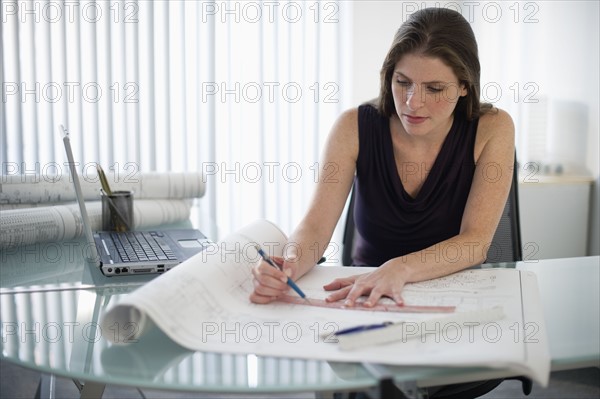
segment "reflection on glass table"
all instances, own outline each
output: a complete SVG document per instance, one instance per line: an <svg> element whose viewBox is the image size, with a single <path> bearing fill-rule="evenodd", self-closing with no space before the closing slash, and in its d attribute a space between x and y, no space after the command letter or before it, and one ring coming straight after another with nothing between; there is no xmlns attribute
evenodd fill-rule
<svg viewBox="0 0 600 399"><path fill-rule="evenodd" d="M135 330L135 325L116 326L103 331L98 322L101 311L137 287L133 283L123 287L85 288L70 288L63 284L59 286L41 285L9 294L5 292L1 295L2 333L2 358L44 372L82 380L154 388L235 392L282 390L319 390L325 387L337 388L353 386L358 388L375 384L374 378L358 365L287 359L260 357L253 355L238 355L192 352L173 342L158 329L152 329L137 341L126 346L110 345L106 339L106 334L115 334L118 329Z"/></svg>

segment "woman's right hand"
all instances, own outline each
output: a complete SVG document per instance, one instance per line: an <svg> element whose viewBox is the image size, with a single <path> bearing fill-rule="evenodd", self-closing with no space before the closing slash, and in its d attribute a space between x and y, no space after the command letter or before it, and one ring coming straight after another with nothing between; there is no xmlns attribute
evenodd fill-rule
<svg viewBox="0 0 600 399"><path fill-rule="evenodd" d="M295 262L289 262L280 257L272 256L271 258L274 262L282 267L283 271L270 265L261 258L252 269L254 289L250 296L251 302L259 304L266 304L272 302L282 295L287 292L290 287L287 284L288 277L293 278L295 274Z"/></svg>

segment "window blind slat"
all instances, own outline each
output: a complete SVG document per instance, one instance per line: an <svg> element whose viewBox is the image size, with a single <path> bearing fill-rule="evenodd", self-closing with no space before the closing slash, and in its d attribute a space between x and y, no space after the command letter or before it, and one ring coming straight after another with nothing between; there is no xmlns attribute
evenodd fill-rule
<svg viewBox="0 0 600 399"><path fill-rule="evenodd" d="M125 51L126 44L125 27L129 22L129 8L128 3L123 0L116 2L112 2L110 8L112 16L108 21L108 37L110 60L110 77L109 86L111 95L108 99L110 105L109 109L112 109L111 118L111 123L109 132L113 145L108 148L113 148L114 157L113 161L126 168L126 163L134 163L135 159L128 157L129 153L129 141L127 133L128 120L129 118L126 106L132 92L131 87L126 77L126 71L127 65L130 61Z"/></svg>
<svg viewBox="0 0 600 399"><path fill-rule="evenodd" d="M126 159L136 163L140 168L141 152L140 121L140 48L139 35L140 7L139 2L137 0L126 2L125 9L129 12L127 20L124 20L124 35L125 45L124 50L126 59L125 74L125 83L127 87L126 91L125 110L127 117L124 134L128 141Z"/></svg>
<svg viewBox="0 0 600 399"><path fill-rule="evenodd" d="M158 51L154 51L155 79L150 83L155 85L155 94L156 112L154 115L156 127L155 134L156 145L154 155L156 159L156 166L158 171L166 171L171 170L172 162L172 155L169 137L170 129L170 115L171 111L170 96L170 55L169 42L170 38L169 25L169 3L165 1L153 2L156 8L156 12L154 12L154 36L153 34L154 48Z"/></svg>
<svg viewBox="0 0 600 399"><path fill-rule="evenodd" d="M49 38L51 47L52 75L53 81L57 83L60 88L60 99L54 104L55 113L54 111L55 118L52 125L50 126L49 139L53 146L53 150L51 156L52 161L58 161L63 159L62 152L62 146L58 145L57 137L61 137L58 125L69 126L69 108L70 104L73 100L69 97L67 73L67 41L66 36L67 22L63 23L57 23L51 24L51 39ZM63 5L64 3L58 3Z"/></svg>
<svg viewBox="0 0 600 399"><path fill-rule="evenodd" d="M199 104L198 92L197 88L201 81L201 68L196 69L192 66L199 66L199 43L201 43L201 38L200 25L196 23L200 4L197 2L186 2L182 10L182 19L184 22L184 27L181 34L185 39L185 45L183 49L185 60L185 64L183 67L183 91L186 97L185 108L186 121L184 130L185 134L184 139L186 154L185 170L194 170L196 167L197 159L201 157L199 153L200 143L199 137L201 132L199 124L200 119L199 110L196 105Z"/></svg>
<svg viewBox="0 0 600 399"><path fill-rule="evenodd" d="M24 23L21 23L20 28L19 57L21 60L21 80L20 85L21 101L23 108L22 122L23 126L23 163L21 166L22 172L31 173L36 169L33 167L41 161L36 133L38 130L38 119L44 116L41 91L42 90L36 67L37 58L41 58L43 53L35 51L36 31L35 33L36 21L32 18L26 18ZM28 1L20 4L24 11L32 11L35 6L33 1Z"/></svg>
<svg viewBox="0 0 600 399"><path fill-rule="evenodd" d="M96 38L95 49L98 62L97 67L97 86L99 89L98 104L98 125L99 157L97 158L104 168L115 166L115 158L116 144L113 138L113 106L115 90L113 84L112 66L111 15L111 3L103 2L96 2L96 6L100 15L95 23Z"/></svg>
<svg viewBox="0 0 600 399"><path fill-rule="evenodd" d="M204 116L200 121L199 125L201 128L200 132L204 132L203 136L206 140L200 140L200 146L199 151L202 156L198 158L198 170L207 173L207 166L216 166L216 105L214 97L208 97L204 98L201 84L197 88L199 92L198 110L197 117ZM198 21L202 21L202 24L198 24L203 34L197 37L213 38L204 43L198 42L199 64L200 74L206 79L202 82L215 82L216 76L216 29L214 19L207 19L205 24L202 9L198 8ZM202 221L204 226L208 226L208 231L209 237L219 238L218 225L218 221L217 194L219 189L217 184L217 180L214 174L210 174L210 176L205 176L207 187L206 201L201 201L202 211ZM214 1L205 3L205 4L215 6ZM202 45L205 45L206 53L202 51ZM201 73L205 70L205 74Z"/></svg>
<svg viewBox="0 0 600 399"><path fill-rule="evenodd" d="M85 13L78 14L80 23L81 35L81 81L82 111L82 130L79 132L73 132L76 136L77 140L83 144L82 148L83 152L79 157L80 161L85 163L102 161L100 155L101 143L99 137L99 113L98 104L102 94L98 76L97 38L96 29L96 16ZM83 1L80 6L82 9L96 11L96 2L92 1Z"/></svg>
<svg viewBox="0 0 600 399"><path fill-rule="evenodd" d="M30 59L32 62L31 68L35 71L32 77L34 84L35 90L39 92L37 106L37 118L32 127L30 134L36 137L35 146L35 150L42 169L52 161L53 150L54 146L52 134L54 122L53 114L54 110L54 106L57 96L57 90L60 90L60 83L53 80L53 69L51 53L51 37L50 22L42 19L40 21L33 24L34 40L34 46L31 51L34 56ZM46 1L35 1L36 7L45 5ZM42 65L46 66L44 68L38 67Z"/></svg>
<svg viewBox="0 0 600 399"><path fill-rule="evenodd" d="M168 133L171 156L171 161L170 170L177 171L181 171L186 170L188 152L183 150L186 148L187 117L187 98L185 85L186 71L186 41L194 39L185 37L186 21L184 12L185 10L185 3L181 2L176 2L171 5L172 10L169 14L169 39L168 43L169 55L169 99L177 99L178 106L172 106L172 101L169 101L170 110L169 114Z"/></svg>
<svg viewBox="0 0 600 399"><path fill-rule="evenodd" d="M67 89L65 99L67 103L66 109L67 119L60 122L71 132L78 136L83 136L85 132L83 126L83 97L82 76L82 39L81 20L78 14L71 19L65 20L64 26L65 28L64 40L65 56L65 78ZM85 140L78 139L73 142L74 151L79 159L83 159ZM64 152L60 146L57 150L57 159L66 159Z"/></svg>
<svg viewBox="0 0 600 399"><path fill-rule="evenodd" d="M3 16L4 20L0 29L2 33L2 75L3 81L2 92L3 98L2 105L4 109L3 124L6 129L3 136L4 143L2 151L5 155L2 173L18 173L19 166L24 158L24 153L21 92L21 69L19 51L20 39L18 17L18 13L8 13ZM5 3L12 10L18 9L17 1Z"/></svg>
<svg viewBox="0 0 600 399"><path fill-rule="evenodd" d="M138 3L140 12L139 24L140 34L139 38L140 44L140 64L139 68L140 76L139 82L140 104L140 142L144 142L143 150L141 151L140 164L140 170L157 170L156 147L156 131L155 116L156 112L155 99L156 98L154 80L155 82L155 66L154 35L154 2L142 1Z"/></svg>
<svg viewBox="0 0 600 399"><path fill-rule="evenodd" d="M6 84L4 68L5 69L4 63L5 55L2 41L0 39L0 84L2 89L0 94L3 96L3 100L0 104L0 135L2 147L0 154L0 163L3 167L0 171L0 175L3 175L7 173L8 163L8 148L7 125L6 117L5 116L7 112L6 101L4 100L5 92L5 82ZM2 33L2 28L0 25L0 36Z"/></svg>

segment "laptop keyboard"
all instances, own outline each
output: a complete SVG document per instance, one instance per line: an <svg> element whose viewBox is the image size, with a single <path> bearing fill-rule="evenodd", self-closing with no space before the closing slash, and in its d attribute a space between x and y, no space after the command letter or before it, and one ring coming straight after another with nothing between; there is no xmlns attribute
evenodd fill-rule
<svg viewBox="0 0 600 399"><path fill-rule="evenodd" d="M162 234L155 232L126 232L124 233L111 233L111 237L116 248L123 262L132 262L166 260L176 260L177 258L167 243L162 238Z"/></svg>

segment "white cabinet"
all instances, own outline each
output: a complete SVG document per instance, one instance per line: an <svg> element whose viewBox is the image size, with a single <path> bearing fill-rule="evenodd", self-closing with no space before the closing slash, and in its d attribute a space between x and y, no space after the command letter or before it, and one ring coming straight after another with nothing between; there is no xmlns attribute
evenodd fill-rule
<svg viewBox="0 0 600 399"><path fill-rule="evenodd" d="M590 200L592 179L585 177L545 177L536 176L535 180L519 177L519 201L521 232L524 260L559 258L586 256L587 252L589 226Z"/></svg>

